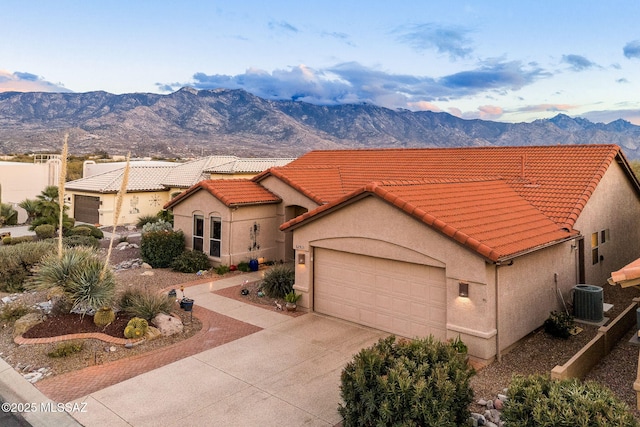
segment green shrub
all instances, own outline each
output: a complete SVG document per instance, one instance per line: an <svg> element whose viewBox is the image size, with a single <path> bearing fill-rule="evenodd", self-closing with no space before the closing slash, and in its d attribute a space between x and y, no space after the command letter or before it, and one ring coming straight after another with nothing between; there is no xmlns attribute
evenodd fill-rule
<svg viewBox="0 0 640 427"><path fill-rule="evenodd" d="M5 245L10 245L12 240L12 237L10 236L6 236L2 238L2 243Z"/></svg>
<svg viewBox="0 0 640 427"><path fill-rule="evenodd" d="M250 268L248 262L244 261L242 261L237 265L237 269L242 272L249 272L250 270Z"/></svg>
<svg viewBox="0 0 640 427"><path fill-rule="evenodd" d="M28 243L33 242L36 240L36 236L28 235L24 236L23 236L3 238L3 244L12 245L17 245L23 243ZM6 242L4 239L8 239Z"/></svg>
<svg viewBox="0 0 640 427"><path fill-rule="evenodd" d="M91 236L97 239L103 239L104 235L103 231L99 228L93 225L89 224L84 224L80 227L89 228L91 231L90 236Z"/></svg>
<svg viewBox="0 0 640 427"><path fill-rule="evenodd" d="M293 291L293 287L295 280L295 271L291 266L284 264L276 265L270 268L265 272L262 287L266 295L273 298L282 298L287 294Z"/></svg>
<svg viewBox="0 0 640 427"><path fill-rule="evenodd" d="M76 226L69 230L68 235L81 236L91 236L91 230L90 228L83 225L79 225L81 226Z"/></svg>
<svg viewBox="0 0 640 427"><path fill-rule="evenodd" d="M0 203L0 226L9 225L16 225L18 218L18 214L11 204Z"/></svg>
<svg viewBox="0 0 640 427"><path fill-rule="evenodd" d="M96 238L92 236L74 235L70 235L72 236L63 237L63 245L69 248L71 247L84 246L97 249L100 247L100 241Z"/></svg>
<svg viewBox="0 0 640 427"><path fill-rule="evenodd" d="M172 231L173 227L172 224L161 219L156 219L156 221L145 224L142 228L142 234L153 232L164 231Z"/></svg>
<svg viewBox="0 0 640 427"><path fill-rule="evenodd" d="M32 274L33 267L46 255L55 250L55 241L48 240L0 247L0 291L7 292L19 292L24 290L24 283Z"/></svg>
<svg viewBox="0 0 640 427"><path fill-rule="evenodd" d="M174 299L165 294L139 290L140 289L129 289L124 292L120 298L119 305L123 311L133 316L147 320L151 320L157 315L161 313L169 313L173 310Z"/></svg>
<svg viewBox="0 0 640 427"><path fill-rule="evenodd" d="M572 317L567 313L563 311L560 312L552 311L548 319L544 323L544 328L545 332L555 337L566 339L571 336L571 332L574 327L574 321Z"/></svg>
<svg viewBox="0 0 640 427"><path fill-rule="evenodd" d="M146 334L148 330L148 322L144 319L135 317L130 320L125 328L124 333L125 338L132 339L139 338L143 338Z"/></svg>
<svg viewBox="0 0 640 427"><path fill-rule="evenodd" d="M527 377L516 375L511 380L508 391L509 398L505 403L501 418L509 425L515 425L524 427L545 426L570 427L581 426L599 427L612 426L620 426L631 427L639 425L633 416L627 405L615 397L611 391L598 383L589 381L583 383L576 379L558 381L542 375L534 375Z"/></svg>
<svg viewBox="0 0 640 427"><path fill-rule="evenodd" d="M157 222L159 219L157 216L153 215L144 215L139 217L137 222L136 225L137 228L142 229L146 224L153 223Z"/></svg>
<svg viewBox="0 0 640 427"><path fill-rule="evenodd" d="M229 272L230 271L230 267L227 265L221 264L221 265L215 268L215 270L216 274L221 275L223 275Z"/></svg>
<svg viewBox="0 0 640 427"><path fill-rule="evenodd" d="M6 322L11 323L15 322L16 320L29 313L30 309L22 302L10 302L4 306L0 314L0 319Z"/></svg>
<svg viewBox="0 0 640 427"><path fill-rule="evenodd" d="M39 239L49 239L54 237L55 235L55 228L53 225L47 224L44 224L37 226L34 231L35 231L36 235Z"/></svg>
<svg viewBox="0 0 640 427"><path fill-rule="evenodd" d="M157 218L173 225L174 221L174 216L172 211L168 210L162 210L158 212L157 217Z"/></svg>
<svg viewBox="0 0 640 427"><path fill-rule="evenodd" d="M79 341L76 342L72 341L67 342L63 342L58 344L53 351L47 353L47 356L54 358L59 358L68 356L75 353L81 352L83 349L83 342Z"/></svg>
<svg viewBox="0 0 640 427"><path fill-rule="evenodd" d="M185 250L185 241L183 231L154 231L142 233L140 253L142 259L154 268L162 268L169 267L174 259L178 257Z"/></svg>
<svg viewBox="0 0 640 427"><path fill-rule="evenodd" d="M474 372L451 344L438 341L431 336L423 339L396 341L394 336L379 340L377 344L362 350L346 365L341 375L341 396L344 402L338 409L345 427L389 425L449 427L466 425L470 414L468 407L472 400L473 392L470 386L470 379Z"/></svg>
<svg viewBox="0 0 640 427"><path fill-rule="evenodd" d="M175 258L171 264L171 268L176 271L186 273L195 273L201 270L207 270L211 267L209 258L206 254L200 251L193 251L187 250L182 253L176 258Z"/></svg>

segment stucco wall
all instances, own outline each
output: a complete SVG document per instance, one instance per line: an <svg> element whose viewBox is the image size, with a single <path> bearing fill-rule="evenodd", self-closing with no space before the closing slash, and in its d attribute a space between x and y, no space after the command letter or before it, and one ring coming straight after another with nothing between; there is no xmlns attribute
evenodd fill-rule
<svg viewBox="0 0 640 427"><path fill-rule="evenodd" d="M485 260L376 197L368 197L294 230L293 244L298 254L304 253L308 261L303 265L296 264L296 279L295 288L302 296L300 304L305 307L313 307L313 249L319 247L333 249L445 268L447 283L447 337L459 336L468 344L471 355L488 359L495 353L495 307L493 301L493 282L487 282L487 270ZM461 298L458 294L458 284L462 281L470 285L470 298Z"/></svg>
<svg viewBox="0 0 640 427"><path fill-rule="evenodd" d="M199 214L204 216L204 250L208 254L210 230L210 217L221 217L221 258L210 257L215 265L231 265L254 258L263 258L267 261L280 260L277 251L277 239L280 233L278 229L279 225L277 221L277 205L273 204L229 208L209 193L201 189L173 208L174 220L174 229L185 232L186 248L193 249L193 215ZM256 251L248 251L251 245L250 230L256 222L261 228L256 239L261 248Z"/></svg>
<svg viewBox="0 0 640 427"><path fill-rule="evenodd" d="M622 169L615 161L607 170L576 223L574 228L580 231L584 237L585 255L585 283L602 287L612 271L617 270L640 256L640 200ZM606 243L599 245L598 250L603 259L596 264L592 264L591 249L591 233L609 229L609 237Z"/></svg>
<svg viewBox="0 0 640 427"><path fill-rule="evenodd" d="M58 185L58 174L57 176L58 165L54 163L46 163L40 164L12 162L0 162L0 184L2 187L2 203L19 203L26 199L32 199L49 185Z"/></svg>
<svg viewBox="0 0 640 427"><path fill-rule="evenodd" d="M123 199L118 224L122 225L127 224L136 224L140 216L155 215L161 210L163 206L169 199L169 191L162 191L160 192L148 192L126 193ZM82 195L96 197L100 197L101 205L98 210L99 214L99 224L109 226L113 224L113 216L115 211L116 197L115 193L109 193L105 194L67 190L66 194L71 198L69 215L73 215L74 209L74 195Z"/></svg>

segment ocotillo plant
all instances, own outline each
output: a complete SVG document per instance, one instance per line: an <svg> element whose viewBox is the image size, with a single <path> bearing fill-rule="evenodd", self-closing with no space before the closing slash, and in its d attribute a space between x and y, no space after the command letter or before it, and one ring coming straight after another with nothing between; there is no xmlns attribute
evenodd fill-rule
<svg viewBox="0 0 640 427"><path fill-rule="evenodd" d="M62 259L63 243L63 225L64 209L65 205L64 200L64 195L67 163L68 145L68 134L65 134L63 147L61 157L61 162L58 180L58 201L60 210L59 213L59 227L58 250L58 258Z"/></svg>

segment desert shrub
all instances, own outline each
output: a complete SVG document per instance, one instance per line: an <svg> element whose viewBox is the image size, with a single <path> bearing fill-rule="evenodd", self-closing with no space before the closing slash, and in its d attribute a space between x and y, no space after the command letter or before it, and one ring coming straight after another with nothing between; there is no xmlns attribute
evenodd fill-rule
<svg viewBox="0 0 640 427"><path fill-rule="evenodd" d="M142 227L142 234L153 232L166 231L172 231L173 229L172 224L161 219L156 219L156 222L150 222L146 224Z"/></svg>
<svg viewBox="0 0 640 427"><path fill-rule="evenodd" d="M29 313L30 309L22 302L12 302L5 305L0 313L0 319L6 322L11 323L15 322L16 320Z"/></svg>
<svg viewBox="0 0 640 427"><path fill-rule="evenodd" d="M468 407L472 400L473 392L470 386L470 379L474 372L468 365L465 360L450 343L441 342L430 336L423 339L396 341L394 335L380 340L370 348L363 349L346 365L341 375L341 396L344 403L339 406L338 410L343 419L343 426L409 425L450 427L466 425L470 414Z"/></svg>
<svg viewBox="0 0 640 427"><path fill-rule="evenodd" d="M18 218L18 214L11 204L0 203L0 226L9 225L16 225Z"/></svg>
<svg viewBox="0 0 640 427"><path fill-rule="evenodd" d="M135 317L130 320L125 328L124 333L125 338L132 339L137 338L141 338L145 336L148 330L148 322L144 319Z"/></svg>
<svg viewBox="0 0 640 427"><path fill-rule="evenodd" d="M36 236L28 235L26 236L10 237L6 237L3 239L3 243L7 245L17 245L23 243L28 243L33 242L36 240Z"/></svg>
<svg viewBox="0 0 640 427"><path fill-rule="evenodd" d="M173 225L174 221L174 216L171 210L162 210L158 212L157 217L157 218Z"/></svg>
<svg viewBox="0 0 640 427"><path fill-rule="evenodd" d="M557 312L553 311L548 318L544 321L544 328L545 332L555 337L566 339L571 336L571 331L574 326L574 321L571 315L563 311Z"/></svg>
<svg viewBox="0 0 640 427"><path fill-rule="evenodd" d="M270 268L265 272L262 287L266 295L273 298L282 298L287 294L293 291L293 287L295 280L295 271L291 266L284 264L276 265Z"/></svg>
<svg viewBox="0 0 640 427"><path fill-rule="evenodd" d="M195 251L187 250L182 253L176 258L175 258L171 264L171 268L176 271L186 273L195 273L201 270L207 270L211 267L209 258L206 254L200 251Z"/></svg>
<svg viewBox="0 0 640 427"><path fill-rule="evenodd" d="M610 426L624 426L631 427L639 425L626 404L615 397L609 389L595 382L589 381L583 383L576 379L557 381L543 375L534 375L526 377L517 375L512 378L508 390L509 398L506 402L502 414L502 418L507 424L525 427L546 426L566 427L585 426L601 427Z"/></svg>
<svg viewBox="0 0 640 427"><path fill-rule="evenodd" d="M91 230L90 228L83 225L79 225L81 226L76 226L69 230L68 235L83 236L91 236Z"/></svg>
<svg viewBox="0 0 640 427"><path fill-rule="evenodd" d="M91 230L90 236L91 236L97 239L103 239L104 235L103 231L99 228L93 225L89 224L84 224L81 226L75 227L71 230L73 230L79 227L87 228Z"/></svg>
<svg viewBox="0 0 640 427"><path fill-rule="evenodd" d="M215 270L216 274L221 275L223 275L229 272L230 271L230 267L227 265L222 264L215 268Z"/></svg>
<svg viewBox="0 0 640 427"><path fill-rule="evenodd" d="M47 224L43 224L38 226L34 229L36 236L40 239L46 239L53 238L55 235L55 228L53 225Z"/></svg>
<svg viewBox="0 0 640 427"><path fill-rule="evenodd" d="M60 358L68 356L72 354L78 353L82 351L84 346L82 341L66 341L58 344L52 351L47 353L47 356L54 358Z"/></svg>
<svg viewBox="0 0 640 427"><path fill-rule="evenodd" d="M65 249L60 258L55 252L43 257L40 263L36 266L32 280L26 285L30 288L39 290L57 287L62 289L65 297L72 305L73 309L84 310L90 308L97 309L101 307L110 305L114 297L116 281L113 271L109 268L105 268L104 260L100 258L96 251L90 248L79 246Z"/></svg>
<svg viewBox="0 0 640 427"><path fill-rule="evenodd" d="M80 246L84 246L97 249L100 247L100 241L96 238L92 236L74 235L70 235L72 236L63 237L63 245L68 248Z"/></svg>
<svg viewBox="0 0 640 427"><path fill-rule="evenodd" d="M55 243L50 240L46 241L32 242L0 247L0 291L7 292L19 292L24 290L24 283L32 274L32 268L47 254L55 250Z"/></svg>
<svg viewBox="0 0 640 427"><path fill-rule="evenodd" d="M237 269L242 272L249 272L250 270L250 268L248 262L244 261L242 261L237 265Z"/></svg>
<svg viewBox="0 0 640 427"><path fill-rule="evenodd" d="M137 228L141 229L146 225L150 223L154 223L158 221L159 219L157 216L153 215L143 215L139 217L138 218L136 225Z"/></svg>
<svg viewBox="0 0 640 427"><path fill-rule="evenodd" d="M129 289L124 292L120 298L119 305L123 311L133 316L147 320L151 320L157 315L161 313L170 313L173 308L174 299L169 297L165 294L134 289Z"/></svg>
<svg viewBox="0 0 640 427"><path fill-rule="evenodd" d="M174 259L178 257L185 250L184 232L180 231L157 231L145 232L142 234L140 251L141 258L154 268L162 268L169 267Z"/></svg>

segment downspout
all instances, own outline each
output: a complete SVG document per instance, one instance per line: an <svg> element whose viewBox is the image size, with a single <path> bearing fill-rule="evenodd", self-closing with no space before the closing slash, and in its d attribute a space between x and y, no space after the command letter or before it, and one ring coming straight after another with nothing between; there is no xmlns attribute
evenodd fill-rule
<svg viewBox="0 0 640 427"><path fill-rule="evenodd" d="M495 307L496 329L496 360L500 363L502 357L501 353L500 338L500 319L499 310L500 306L499 301L500 301L499 282L499 268L503 266L509 266L513 265L513 258L507 262L503 264L500 260L495 263L495 279L494 283L495 289Z"/></svg>

